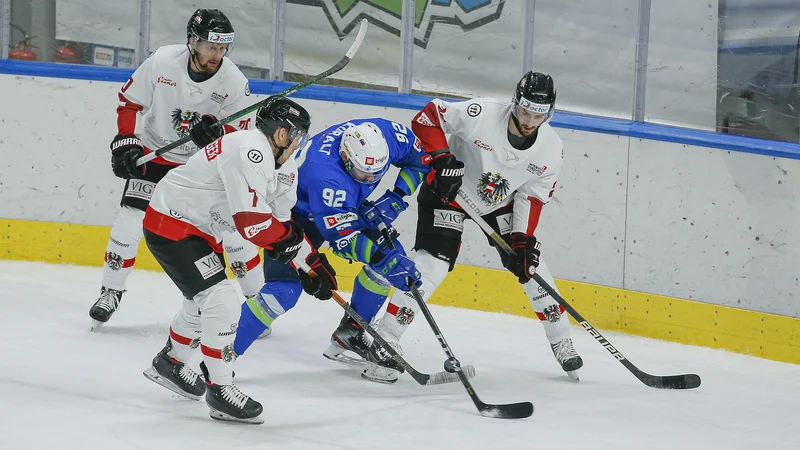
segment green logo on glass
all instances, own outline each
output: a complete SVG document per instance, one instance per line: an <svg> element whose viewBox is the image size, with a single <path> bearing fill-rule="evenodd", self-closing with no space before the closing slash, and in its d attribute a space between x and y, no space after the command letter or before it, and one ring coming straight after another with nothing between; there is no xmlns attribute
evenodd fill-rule
<svg viewBox="0 0 800 450"><path fill-rule="evenodd" d="M505 0L417 0L415 15L415 44L423 49L427 47L434 24L443 24L456 25L466 32L496 20L500 17ZM373 24L395 35L400 35L401 22L402 0L287 0L288 3L319 7L323 9L330 24L341 40L365 17Z"/></svg>

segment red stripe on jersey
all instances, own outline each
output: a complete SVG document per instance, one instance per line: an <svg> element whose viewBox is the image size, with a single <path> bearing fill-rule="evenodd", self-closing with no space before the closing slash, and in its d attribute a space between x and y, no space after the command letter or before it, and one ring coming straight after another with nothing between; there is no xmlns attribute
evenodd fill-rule
<svg viewBox="0 0 800 450"><path fill-rule="evenodd" d="M135 134L136 118L138 112L143 110L142 106L129 101L122 93L118 93L120 104L117 109L118 119L117 117L118 134Z"/></svg>
<svg viewBox="0 0 800 450"><path fill-rule="evenodd" d="M548 320L546 316L543 313L539 312L535 312L537 317L542 321L544 321ZM559 310L561 314L565 313L565 309L563 306L559 305Z"/></svg>
<svg viewBox="0 0 800 450"><path fill-rule="evenodd" d="M143 222L143 227L149 231L160 236L174 241L178 241L190 236L196 236L206 240L213 250L218 253L222 253L223 249L213 236L207 234L201 231L193 225L179 220L173 217L163 214L149 206L148 205Z"/></svg>
<svg viewBox="0 0 800 450"><path fill-rule="evenodd" d="M534 233L539 222L542 209L544 205L542 201L534 197L529 196L530 207L529 214L528 223L525 234L528 236L532 236Z"/></svg>
<svg viewBox="0 0 800 450"><path fill-rule="evenodd" d="M398 306L390 302L387 306L386 312L391 315L396 316L397 313L399 309Z"/></svg>
<svg viewBox="0 0 800 450"><path fill-rule="evenodd" d="M170 336L172 340L178 343L183 345L190 346L193 340L189 338L181 335L177 333L171 328L170 329Z"/></svg>
<svg viewBox="0 0 800 450"><path fill-rule="evenodd" d="M135 263L135 256L134 258L128 259L123 260L123 264L122 264L121 268L128 268L132 267ZM109 257L109 253L107 251L104 258L104 262L108 262Z"/></svg>
<svg viewBox="0 0 800 450"><path fill-rule="evenodd" d="M260 247L270 249L272 244L286 236L290 232L283 224L268 213L248 212L238 212L233 215L234 222L239 233L246 239ZM259 226L263 226L263 229L258 229Z"/></svg>
<svg viewBox="0 0 800 450"><path fill-rule="evenodd" d="M224 134L228 134L234 132L239 130L232 125L226 124L224 125L223 126Z"/></svg>
<svg viewBox="0 0 800 450"><path fill-rule="evenodd" d="M438 108L433 102L429 102L414 118L411 123L411 127L413 132L422 142L425 151L429 153L433 151L449 147L444 132L441 127L441 123Z"/></svg>
<svg viewBox="0 0 800 450"><path fill-rule="evenodd" d="M250 260L246 262L246 267L247 271L249 271L255 269L261 261L260 255L256 255L255 257Z"/></svg>
<svg viewBox="0 0 800 450"><path fill-rule="evenodd" d="M201 351L203 355L208 356L212 358L218 359L222 359L221 349L214 349L206 346L201 343Z"/></svg>

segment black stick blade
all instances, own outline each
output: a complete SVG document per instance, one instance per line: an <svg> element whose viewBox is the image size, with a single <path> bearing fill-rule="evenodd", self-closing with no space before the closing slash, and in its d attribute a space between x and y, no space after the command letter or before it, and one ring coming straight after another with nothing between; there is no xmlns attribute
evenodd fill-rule
<svg viewBox="0 0 800 450"><path fill-rule="evenodd" d="M699 387L701 384L701 379L698 375L694 374L663 376L654 376L642 372L642 373L636 375L644 384L650 387L662 389L693 389Z"/></svg>
<svg viewBox="0 0 800 450"><path fill-rule="evenodd" d="M481 403L478 408L481 415L485 417L508 419L521 419L530 417L534 411L534 407L532 403L528 402L521 402L519 403L496 405Z"/></svg>

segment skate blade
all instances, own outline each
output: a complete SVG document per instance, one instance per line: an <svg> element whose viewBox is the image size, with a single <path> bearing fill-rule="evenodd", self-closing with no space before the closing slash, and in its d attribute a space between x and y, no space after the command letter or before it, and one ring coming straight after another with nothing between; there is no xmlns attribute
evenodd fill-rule
<svg viewBox="0 0 800 450"><path fill-rule="evenodd" d="M225 413L210 407L209 416L214 419L219 420L233 422L245 423L252 424L263 424L265 420L260 415L252 418L238 418Z"/></svg>
<svg viewBox="0 0 800 450"><path fill-rule="evenodd" d="M97 331L103 326L105 322L101 322L97 320L93 319L92 320L92 325L90 329L91 332Z"/></svg>
<svg viewBox="0 0 800 450"><path fill-rule="evenodd" d="M367 363L367 367L361 372L361 377L366 380L378 383L387 384L393 384L399 379L399 372L395 370L387 368L371 363Z"/></svg>
<svg viewBox="0 0 800 450"><path fill-rule="evenodd" d="M579 376L579 372L576 370L574 371L570 371L566 372L568 376L572 381L579 382L580 380Z"/></svg>
<svg viewBox="0 0 800 450"><path fill-rule="evenodd" d="M323 356L328 359L356 369L363 369L367 366L367 362L360 358L354 358L345 354L346 350L337 345L331 344L331 346L323 352Z"/></svg>
<svg viewBox="0 0 800 450"><path fill-rule="evenodd" d="M143 372L143 375L150 380L170 390L171 391L188 399L198 401L203 398L204 394L198 395L197 396L186 392L181 389L169 380L165 379L151 366Z"/></svg>

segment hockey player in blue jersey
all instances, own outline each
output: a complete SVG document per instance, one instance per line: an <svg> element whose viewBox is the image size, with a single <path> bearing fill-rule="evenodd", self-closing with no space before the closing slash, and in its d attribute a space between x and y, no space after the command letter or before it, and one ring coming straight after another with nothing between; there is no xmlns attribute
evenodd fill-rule
<svg viewBox="0 0 800 450"><path fill-rule="evenodd" d="M408 205L402 198L413 195L429 171L429 158L410 129L401 124L378 118L348 121L331 127L316 135L295 157L298 167L297 201L291 217L303 227L306 237L316 249L327 241L337 256L365 264L354 283L351 305L367 322L373 319L383 304L392 286L403 291L409 291L408 276L419 286L421 276L400 243L393 249L384 243L377 223L382 222L389 226ZM234 349L240 356L272 322L295 305L303 289L296 271L286 264L265 257L264 268L266 283L258 295L243 303ZM323 353L326 357L351 365L367 366L365 360L394 370L385 371L387 379L377 379L373 381L394 382L402 369L378 349L368 347L364 330L346 314L332 336L330 348ZM372 203L366 200L392 165L400 168L392 190L388 190ZM352 351L362 359L345 356L344 351Z"/></svg>

